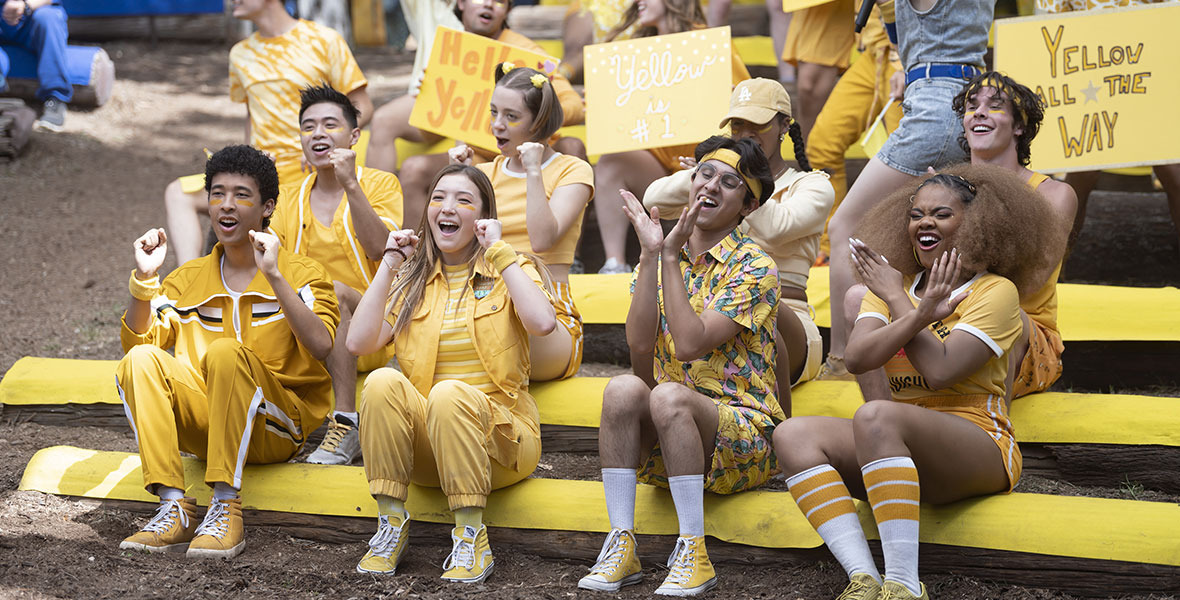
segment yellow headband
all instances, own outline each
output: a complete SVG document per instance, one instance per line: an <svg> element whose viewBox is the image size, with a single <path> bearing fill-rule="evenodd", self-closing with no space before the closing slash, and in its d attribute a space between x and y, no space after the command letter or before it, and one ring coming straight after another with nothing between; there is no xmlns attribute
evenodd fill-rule
<svg viewBox="0 0 1180 600"><path fill-rule="evenodd" d="M737 173L746 183L752 193L757 200L761 201L761 182L757 179L746 175L739 166L740 159L740 155L733 150L725 148L719 148L703 156L699 163L703 163L709 160L716 160L728 165L735 169Z"/></svg>

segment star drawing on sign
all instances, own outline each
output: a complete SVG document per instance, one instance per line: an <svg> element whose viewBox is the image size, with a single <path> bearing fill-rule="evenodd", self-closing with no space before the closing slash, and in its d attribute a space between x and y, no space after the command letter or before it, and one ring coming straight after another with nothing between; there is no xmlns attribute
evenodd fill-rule
<svg viewBox="0 0 1180 600"><path fill-rule="evenodd" d="M1091 80L1088 87L1082 89L1081 92L1086 96L1085 103L1093 101L1097 103L1098 101L1097 95L1100 89L1093 84L1092 80Z"/></svg>

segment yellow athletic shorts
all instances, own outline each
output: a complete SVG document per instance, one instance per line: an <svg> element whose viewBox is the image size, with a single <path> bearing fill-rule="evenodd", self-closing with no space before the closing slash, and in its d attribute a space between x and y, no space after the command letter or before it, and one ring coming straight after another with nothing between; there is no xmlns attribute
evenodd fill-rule
<svg viewBox="0 0 1180 600"><path fill-rule="evenodd" d="M1002 397L988 394L976 395L934 396L904 401L910 404L961 417L981 428L990 436L999 448L1009 482L1007 492L1011 492L1019 480L1022 470L1022 454L1014 438L1014 430L1007 414L1006 403Z"/></svg>
<svg viewBox="0 0 1180 600"><path fill-rule="evenodd" d="M574 303L571 289L569 283L554 281L554 303L557 324L569 332L571 340L571 346L569 362L565 371L559 379L565 379L574 376L579 369L583 359L584 328L582 318Z"/></svg>
<svg viewBox="0 0 1180 600"><path fill-rule="evenodd" d="M1028 348L1013 383L1013 398L1023 397L1029 394L1047 390L1063 373L1063 364L1061 358L1064 348L1060 334L1029 318L1031 326Z"/></svg>
<svg viewBox="0 0 1180 600"><path fill-rule="evenodd" d="M841 70L847 69L850 64L851 52L855 43L854 22L854 0L836 0L794 12L784 46L782 59L793 65L802 62L826 66L834 66Z"/></svg>
<svg viewBox="0 0 1180 600"><path fill-rule="evenodd" d="M819 329L814 320L814 311L808 303L802 300L785 298L780 301L780 310L785 306L795 313L801 322L806 336L807 344L807 355L804 362L804 369L797 378L791 382L791 388L812 379L821 371L823 360L823 342Z"/></svg>

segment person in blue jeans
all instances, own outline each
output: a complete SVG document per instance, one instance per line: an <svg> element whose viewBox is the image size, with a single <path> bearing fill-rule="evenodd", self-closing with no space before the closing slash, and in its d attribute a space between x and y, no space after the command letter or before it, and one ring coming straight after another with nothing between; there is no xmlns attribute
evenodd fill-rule
<svg viewBox="0 0 1180 600"><path fill-rule="evenodd" d="M40 85L36 93L37 98L43 102L43 112L35 126L39 130L59 131L63 129L67 103L72 99L73 89L68 80L66 52L68 33L66 12L60 5L59 0L3 0L3 6L0 10L0 43L20 46L32 52L38 59L37 72Z"/></svg>

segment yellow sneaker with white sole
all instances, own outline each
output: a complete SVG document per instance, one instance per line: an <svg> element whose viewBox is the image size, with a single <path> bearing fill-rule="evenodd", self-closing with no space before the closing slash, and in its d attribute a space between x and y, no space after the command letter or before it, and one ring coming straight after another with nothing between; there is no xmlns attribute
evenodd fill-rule
<svg viewBox="0 0 1180 600"><path fill-rule="evenodd" d="M192 498L183 498L179 500L164 500L155 514L141 530L121 542L120 549L145 551L150 553L179 552L185 551L194 537L198 524L196 517L196 501Z"/></svg>
<svg viewBox="0 0 1180 600"><path fill-rule="evenodd" d="M852 576L847 588L835 600L878 600L882 589L881 583L875 578L868 574L862 573L857 573Z"/></svg>
<svg viewBox="0 0 1180 600"><path fill-rule="evenodd" d="M578 588L615 593L625 586L639 583L642 579L641 566L637 553L637 545L633 532L614 528L609 534L596 561L589 573L578 582Z"/></svg>
<svg viewBox="0 0 1180 600"><path fill-rule="evenodd" d="M245 548L244 531L240 497L227 500L212 499L206 515L196 531L196 535L188 546L187 558L233 558L240 554Z"/></svg>
<svg viewBox="0 0 1180 600"><path fill-rule="evenodd" d="M456 527L452 532L453 549L451 553L444 562L442 580L463 583L481 583L491 575L494 567L494 558L490 549L486 527L482 524L478 530L470 526Z"/></svg>
<svg viewBox="0 0 1180 600"><path fill-rule="evenodd" d="M400 525L395 526L387 516L379 516L378 529L374 536L369 540L369 549L356 567L357 572L386 575L393 575L408 544L408 533L409 517L408 513L404 513Z"/></svg>
<svg viewBox="0 0 1180 600"><path fill-rule="evenodd" d="M679 537L668 562L669 574L655 592L657 595L680 596L694 596L705 593L717 585L718 579L706 552L704 537Z"/></svg>

